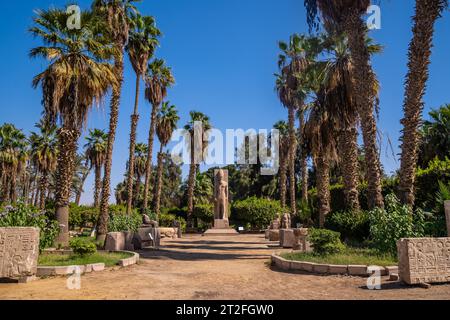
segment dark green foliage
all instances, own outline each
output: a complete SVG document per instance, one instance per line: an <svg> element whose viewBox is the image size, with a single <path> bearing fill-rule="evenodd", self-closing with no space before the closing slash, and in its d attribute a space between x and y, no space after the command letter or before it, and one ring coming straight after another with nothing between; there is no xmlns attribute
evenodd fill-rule
<svg viewBox="0 0 450 320"><path fill-rule="evenodd" d="M385 203L385 209L376 208L369 213L370 227L370 234L374 247L381 252L385 252L396 255L397 249L396 245L398 240L402 238L419 237L423 237L425 234L425 216L422 210L419 209L414 212L407 206L401 204L397 197L393 194L386 196Z"/></svg>
<svg viewBox="0 0 450 320"><path fill-rule="evenodd" d="M108 225L108 232L135 232L142 224L142 215L135 213L129 216L124 213L120 214L110 214L110 217Z"/></svg>
<svg viewBox="0 0 450 320"><path fill-rule="evenodd" d="M161 214L159 219L159 223L160 227L167 227L169 228L174 226L174 222L177 221L180 223L183 233L186 229L186 220L182 218L172 214Z"/></svg>
<svg viewBox="0 0 450 320"><path fill-rule="evenodd" d="M326 228L340 233L343 240L351 242L364 242L369 236L370 230L369 215L367 211L358 212L344 211L339 211L331 214L327 217L326 224Z"/></svg>
<svg viewBox="0 0 450 320"><path fill-rule="evenodd" d="M199 219L203 222L208 224L209 223L213 223L214 219L214 206L209 204L200 204L195 206L194 211L193 213L195 218Z"/></svg>
<svg viewBox="0 0 450 320"><path fill-rule="evenodd" d="M70 204L69 224L72 229L78 227L80 228L85 227L88 225L94 225L98 219L99 211L96 207L82 206L78 206L74 204Z"/></svg>
<svg viewBox="0 0 450 320"><path fill-rule="evenodd" d="M256 197L252 197L241 201L236 201L232 206L232 213L233 221L239 222L243 225L250 224L252 228L259 229L264 229L280 214L282 210L279 201L275 201L266 199L261 199Z"/></svg>
<svg viewBox="0 0 450 320"><path fill-rule="evenodd" d="M308 238L312 245L315 253L322 255L328 255L337 253L345 251L345 247L339 238L341 237L340 233L325 229L316 229L312 228L314 229L310 229Z"/></svg>
<svg viewBox="0 0 450 320"><path fill-rule="evenodd" d="M70 246L74 253L75 254L83 257L92 255L96 253L97 252L97 248L95 244L93 242L87 241L81 238L75 238L70 241Z"/></svg>
<svg viewBox="0 0 450 320"><path fill-rule="evenodd" d="M174 215L177 217L182 218L186 220L187 216L187 207L181 208L174 207L172 208L167 208L169 209L164 208L162 209L162 213L165 214Z"/></svg>
<svg viewBox="0 0 450 320"><path fill-rule="evenodd" d="M0 217L0 227L36 227L40 229L40 242L39 247L41 251L46 248L51 247L59 231L59 226L56 220L52 219L49 215L34 208L28 207L22 203L18 203L15 207L8 206L1 210Z"/></svg>

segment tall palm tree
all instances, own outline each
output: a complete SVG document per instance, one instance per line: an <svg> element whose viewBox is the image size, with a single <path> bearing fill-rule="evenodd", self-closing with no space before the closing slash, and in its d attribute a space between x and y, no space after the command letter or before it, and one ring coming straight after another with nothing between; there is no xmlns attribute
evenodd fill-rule
<svg viewBox="0 0 450 320"><path fill-rule="evenodd" d="M94 36L98 25L94 16L88 12L82 12L83 29L79 30L69 30L66 23L69 15L63 10L57 9L52 9L47 11L38 11L34 21L34 26L29 30L33 35L42 39L44 45L31 50L30 57L41 57L49 61L48 68L33 79L33 87L41 85L43 93L43 102L45 119L54 125L58 119L61 123L61 128L58 133L59 149L56 179L56 216L60 226L60 232L56 242L64 246L68 246L69 236L69 230L68 221L71 184L75 169L74 160L76 156L78 141L82 128L85 124L89 110L94 104L99 103L111 87L117 89L117 79L110 64L101 59L107 58L111 52L109 47L103 42L103 38Z"/></svg>
<svg viewBox="0 0 450 320"><path fill-rule="evenodd" d="M280 137L279 135L280 140L279 145L279 183L280 197L281 207L284 209L286 206L287 181L287 170L289 151L289 127L285 121L279 121L274 125L274 129L278 129Z"/></svg>
<svg viewBox="0 0 450 320"><path fill-rule="evenodd" d="M96 129L89 131L89 135L86 137L87 142L84 146L87 160L90 168L94 168L95 175L94 198L94 205L96 208L100 208L100 199L102 187L102 176L101 178L102 168L105 163L107 149L108 135L104 130Z"/></svg>
<svg viewBox="0 0 450 320"><path fill-rule="evenodd" d="M129 168L127 180L128 195L127 206L127 214L131 214L133 202L133 179L135 163L134 157L136 142L136 135L139 118L139 114L138 110L141 78L146 74L148 61L153 54L156 48L159 44L158 38L162 33L156 28L154 18L150 16L142 16L137 14L132 16L132 27L127 47L126 47L129 57L131 63L136 75L136 85L134 110L131 119L131 123L129 155Z"/></svg>
<svg viewBox="0 0 450 320"><path fill-rule="evenodd" d="M31 149L31 160L40 175L39 190L39 209L45 209L46 197L49 184L49 174L56 170L58 154L57 135L57 127L54 125L50 125L41 120L42 121L35 126L41 131L38 133L32 132L29 141Z"/></svg>
<svg viewBox="0 0 450 320"><path fill-rule="evenodd" d="M104 176L102 185L102 189L98 227L97 239L103 242L106 238L109 215L109 202L111 190L111 175L113 151L119 114L119 110L123 80L124 66L124 53L129 35L129 18L132 13L137 11L133 4L134 0L94 0L92 7L94 12L104 21L107 22L107 26L103 31L114 47L114 73L117 79L117 85L113 87L110 105L110 116L107 151L104 169Z"/></svg>
<svg viewBox="0 0 450 320"><path fill-rule="evenodd" d="M276 88L281 102L288 110L288 118L290 146L289 153L289 165L290 207L292 215L296 215L296 188L295 165L297 146L297 139L295 125L295 119L297 110L303 106L309 90L309 87L305 85L303 78L310 64L320 52L319 45L319 39L314 37L306 37L302 35L294 34L290 39L289 43L279 42L279 48L281 52L278 63L280 70L280 75L276 75Z"/></svg>
<svg viewBox="0 0 450 320"><path fill-rule="evenodd" d="M149 196L150 179L152 175L152 166L153 148L156 125L156 119L160 105L167 95L167 89L172 86L175 82L171 69L165 65L165 60L156 59L149 64L146 76L146 97L151 104L152 108L148 141L148 154L146 170L144 193L143 208L144 210L148 208Z"/></svg>
<svg viewBox="0 0 450 320"><path fill-rule="evenodd" d="M12 124L5 124L0 127L0 178L3 196L1 200L6 203L15 202L17 193L16 186L16 179L26 165L24 163L27 159L27 153L26 146L27 148L26 137L22 131L18 129Z"/></svg>
<svg viewBox="0 0 450 320"><path fill-rule="evenodd" d="M399 189L401 200L406 204L413 206L415 201L414 188L416 168L418 159L418 152L420 140L419 133L419 128L422 118L423 107L424 107L423 97L426 91L426 85L428 77L435 22L441 15L443 11L449 5L448 0L416 0L416 10L414 19L413 36L409 48L409 61L408 66L409 70L406 78L404 106L404 117L402 120L403 128L401 160Z"/></svg>
<svg viewBox="0 0 450 320"><path fill-rule="evenodd" d="M370 54L366 45L367 28L363 17L366 13L371 1L369 0L305 0L305 4L308 12L308 21L311 26L316 24L319 9L323 19L325 28L330 32L345 33L348 37L348 43L352 59L354 66L353 79L355 95L354 97L361 122L366 159L371 165L367 167L368 191L369 207L383 207L384 203L382 194L381 181L381 169L377 141L377 125L374 110L376 103L374 88L375 76L370 63Z"/></svg>
<svg viewBox="0 0 450 320"><path fill-rule="evenodd" d="M187 215L189 227L193 227L192 222L193 213L194 209L194 198L195 180L197 172L197 166L205 159L208 146L208 142L206 138L206 134L211 128L210 120L208 116L200 112L194 111L190 111L190 120L184 128L190 135L190 140L188 145L190 152L190 167L188 181L188 213ZM202 150L195 150L196 143L195 138L200 138L201 140ZM196 137L195 130L196 132L196 123L201 123L201 132L198 132L199 137ZM196 153L200 152L200 154Z"/></svg>
<svg viewBox="0 0 450 320"><path fill-rule="evenodd" d="M306 121L306 113L309 108L308 104L303 105L305 106L298 108L297 115L299 123L299 138L302 142L299 149L300 169L301 173L302 185L301 195L302 201L306 203L308 200L308 178L309 180L308 171L308 153L304 145L303 136L304 138L304 132Z"/></svg>
<svg viewBox="0 0 450 320"><path fill-rule="evenodd" d="M160 111L157 117L156 126L156 133L160 142L160 150L158 154L158 161L156 181L156 186L154 196L154 208L157 215L159 216L160 212L160 205L162 184L163 164L163 160L164 156L163 151L164 147L166 147L170 140L180 118L177 111L175 106L170 104L168 101L163 103Z"/></svg>
<svg viewBox="0 0 450 320"><path fill-rule="evenodd" d="M135 190L134 195L134 203L136 207L140 201L141 193L141 178L145 175L146 169L148 152L148 148L146 144L142 143L137 143L135 149L135 163L134 174L136 178Z"/></svg>
<svg viewBox="0 0 450 320"><path fill-rule="evenodd" d="M75 194L75 203L78 207L80 205L81 199L82 194L85 192L84 187L86 181L91 171L92 167L90 166L85 154L78 154L75 161L75 172L74 177L72 183L72 188Z"/></svg>
<svg viewBox="0 0 450 320"><path fill-rule="evenodd" d="M336 141L335 122L330 116L325 105L325 95L322 89L318 94L319 95L311 112L307 123L305 127L305 135L307 138L308 147L312 155L316 169L317 193L319 209L319 223L320 227L324 227L326 217L330 211L330 169L331 163L337 159L336 148Z"/></svg>

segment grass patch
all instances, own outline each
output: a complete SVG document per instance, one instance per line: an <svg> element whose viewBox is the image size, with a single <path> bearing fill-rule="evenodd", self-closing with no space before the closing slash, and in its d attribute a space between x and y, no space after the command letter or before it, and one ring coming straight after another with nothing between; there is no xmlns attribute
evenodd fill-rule
<svg viewBox="0 0 450 320"><path fill-rule="evenodd" d="M120 260L132 257L132 255L128 253L113 253L99 252L89 256L68 255L46 254L39 255L38 266L64 266L83 265L100 263L104 263L106 267L111 267L117 265Z"/></svg>
<svg viewBox="0 0 450 320"><path fill-rule="evenodd" d="M389 266L393 266L399 264L396 258L388 254L383 255L373 250L369 249L351 248L347 248L344 252L330 255L319 255L315 253L285 253L281 255L284 258L289 260L328 264L343 265L366 265Z"/></svg>

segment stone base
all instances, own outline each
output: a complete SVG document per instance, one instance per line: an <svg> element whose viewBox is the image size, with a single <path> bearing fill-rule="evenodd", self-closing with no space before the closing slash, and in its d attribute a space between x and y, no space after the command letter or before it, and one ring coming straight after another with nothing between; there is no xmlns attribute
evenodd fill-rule
<svg viewBox="0 0 450 320"><path fill-rule="evenodd" d="M269 241L279 241L280 239L280 230L270 230L269 233Z"/></svg>
<svg viewBox="0 0 450 320"><path fill-rule="evenodd" d="M229 229L229 221L225 220L217 219L214 222L214 229Z"/></svg>
<svg viewBox="0 0 450 320"><path fill-rule="evenodd" d="M280 229L279 234L280 243L281 247L286 248L293 248L296 243L296 241L293 229Z"/></svg>
<svg viewBox="0 0 450 320"><path fill-rule="evenodd" d="M206 231L203 235L204 236L236 236L240 234L235 230L233 229L219 229L213 228L215 229L210 229Z"/></svg>

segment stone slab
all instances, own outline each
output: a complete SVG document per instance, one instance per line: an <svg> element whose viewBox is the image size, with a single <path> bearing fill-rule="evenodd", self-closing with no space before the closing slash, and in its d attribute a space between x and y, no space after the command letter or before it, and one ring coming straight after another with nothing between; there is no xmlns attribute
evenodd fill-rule
<svg viewBox="0 0 450 320"><path fill-rule="evenodd" d="M176 239L178 238L178 228L159 228L160 234L161 234L161 238L165 238Z"/></svg>
<svg viewBox="0 0 450 320"><path fill-rule="evenodd" d="M280 230L270 230L269 233L269 241L280 241Z"/></svg>
<svg viewBox="0 0 450 320"><path fill-rule="evenodd" d="M356 276L368 276L367 267L366 265L349 265L348 267L348 271L349 275Z"/></svg>
<svg viewBox="0 0 450 320"><path fill-rule="evenodd" d="M296 240L293 229L280 229L279 233L280 243L281 247L286 248L293 248L296 242Z"/></svg>
<svg viewBox="0 0 450 320"><path fill-rule="evenodd" d="M19 278L36 276L37 270L37 265L39 254L39 236L40 232L38 228L0 228L0 278Z"/></svg>
<svg viewBox="0 0 450 320"><path fill-rule="evenodd" d="M348 266L344 265L329 265L329 273L332 274L339 274L337 275L344 274L348 274Z"/></svg>
<svg viewBox="0 0 450 320"><path fill-rule="evenodd" d="M265 230L265 239L269 239L270 229L266 229L268 230Z"/></svg>
<svg viewBox="0 0 450 320"><path fill-rule="evenodd" d="M236 230L232 229L209 229L202 235L205 236L238 236L239 234Z"/></svg>
<svg viewBox="0 0 450 320"><path fill-rule="evenodd" d="M450 238L409 238L399 240L397 243L399 262L399 275L401 280L407 284L436 283L441 283L450 282Z"/></svg>
<svg viewBox="0 0 450 320"><path fill-rule="evenodd" d="M323 274L327 274L329 271L329 265L327 264L315 264L313 267L313 271L314 273Z"/></svg>

